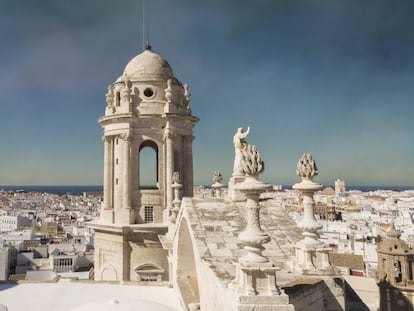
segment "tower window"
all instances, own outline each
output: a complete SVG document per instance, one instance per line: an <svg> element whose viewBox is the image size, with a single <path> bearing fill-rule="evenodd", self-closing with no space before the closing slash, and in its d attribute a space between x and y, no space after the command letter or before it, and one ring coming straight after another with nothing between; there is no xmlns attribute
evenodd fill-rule
<svg viewBox="0 0 414 311"><path fill-rule="evenodd" d="M120 92L116 92L116 106L120 106Z"/></svg>
<svg viewBox="0 0 414 311"><path fill-rule="evenodd" d="M153 206L145 206L144 211L144 220L146 223L150 223L154 222L154 210Z"/></svg>
<svg viewBox="0 0 414 311"><path fill-rule="evenodd" d="M118 165L118 158L116 158L116 165Z"/></svg>
<svg viewBox="0 0 414 311"><path fill-rule="evenodd" d="M118 178L116 178L115 183L117 186L118 184Z"/></svg>
<svg viewBox="0 0 414 311"><path fill-rule="evenodd" d="M146 88L144 91L144 95L147 97L152 97L154 95L154 91L150 88Z"/></svg>

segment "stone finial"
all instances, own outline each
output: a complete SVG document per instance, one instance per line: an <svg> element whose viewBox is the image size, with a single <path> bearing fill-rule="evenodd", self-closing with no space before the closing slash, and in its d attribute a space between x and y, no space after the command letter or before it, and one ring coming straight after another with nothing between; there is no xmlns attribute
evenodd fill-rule
<svg viewBox="0 0 414 311"><path fill-rule="evenodd" d="M168 79L167 82L167 88L165 90L165 96L167 100L167 102L169 102L170 103L172 99L172 79Z"/></svg>
<svg viewBox="0 0 414 311"><path fill-rule="evenodd" d="M172 202L173 206L171 210L170 221L173 223L175 223L181 202L180 194L180 190L183 186L180 183L180 176L179 172L175 171L172 176L172 180L173 184L172 183L171 187L173 190L174 194L174 198Z"/></svg>
<svg viewBox="0 0 414 311"><path fill-rule="evenodd" d="M395 225L393 221L391 228L387 231L387 237L390 238L398 238L396 239L400 238L401 234L400 231L398 231L395 227Z"/></svg>
<svg viewBox="0 0 414 311"><path fill-rule="evenodd" d="M190 84L186 83L184 85L184 95L187 105L187 107L191 99L191 93L189 91L189 85Z"/></svg>
<svg viewBox="0 0 414 311"><path fill-rule="evenodd" d="M213 182L216 183L221 183L223 179L221 172L218 170L217 169L214 173L213 178Z"/></svg>
<svg viewBox="0 0 414 311"><path fill-rule="evenodd" d="M113 86L114 85L110 84L108 86L108 91L105 96L106 96L106 101L108 109L109 108L113 107L114 103L112 102L114 101Z"/></svg>
<svg viewBox="0 0 414 311"><path fill-rule="evenodd" d="M314 177L318 175L318 168L317 168L315 160L312 159L312 155L310 154L303 154L301 158L299 160L297 164L297 168L296 171L297 175L301 177L303 179L311 180L312 181Z"/></svg>
<svg viewBox="0 0 414 311"><path fill-rule="evenodd" d="M244 175L251 176L256 176L264 171L264 163L261 159L260 155L255 145L247 145L246 147L240 150L241 152L241 159L239 164L239 168L240 172Z"/></svg>
<svg viewBox="0 0 414 311"><path fill-rule="evenodd" d="M221 172L218 170L217 169L214 173L213 178L213 182L214 182L212 186L213 190L213 195L216 197L221 197L221 194L223 186L221 183L221 182L223 179Z"/></svg>

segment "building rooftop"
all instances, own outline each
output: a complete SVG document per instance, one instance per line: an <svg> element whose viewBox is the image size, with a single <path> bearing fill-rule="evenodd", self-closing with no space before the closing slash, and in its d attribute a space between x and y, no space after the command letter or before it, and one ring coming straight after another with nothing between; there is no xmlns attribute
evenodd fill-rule
<svg viewBox="0 0 414 311"><path fill-rule="evenodd" d="M222 198L184 198L185 213L187 213L200 257L210 263L210 268L214 271L218 278L227 281L235 278L236 269L234 264L246 253L237 236L244 230L246 223L245 202L238 203ZM286 283L296 277L292 268L294 256L294 244L302 238L301 231L289 216L285 209L277 204L275 200L261 200L261 207L260 217L262 229L271 235L271 241L263 245L265 249L262 253L283 270L278 272L278 284L282 285L284 277L279 278L279 276L287 275Z"/></svg>

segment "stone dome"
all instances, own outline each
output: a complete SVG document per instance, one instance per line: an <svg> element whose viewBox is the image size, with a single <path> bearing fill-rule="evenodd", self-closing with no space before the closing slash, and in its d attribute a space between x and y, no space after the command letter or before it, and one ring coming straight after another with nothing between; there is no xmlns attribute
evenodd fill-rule
<svg viewBox="0 0 414 311"><path fill-rule="evenodd" d="M128 75L131 80L134 81L160 80L164 80L173 79L174 75L171 67L165 59L159 55L153 52L148 48L140 54L131 59L124 69L124 74Z"/></svg>
<svg viewBox="0 0 414 311"><path fill-rule="evenodd" d="M394 223L390 228L387 232L387 239L386 239L380 243L377 247L377 251L381 253L391 254L398 255L404 255L410 253L411 255L412 251L406 243L402 240L400 238L401 233L395 228Z"/></svg>

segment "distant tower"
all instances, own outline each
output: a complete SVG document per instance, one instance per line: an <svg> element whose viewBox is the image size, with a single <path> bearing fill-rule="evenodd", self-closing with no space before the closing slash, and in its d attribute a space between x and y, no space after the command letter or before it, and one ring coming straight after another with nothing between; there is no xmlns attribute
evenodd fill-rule
<svg viewBox="0 0 414 311"><path fill-rule="evenodd" d="M393 225L387 234L387 239L383 241L377 246L378 264L377 276L380 293L380 311L405 310L413 310L414 288L413 267L414 269L414 251L403 241L399 238L400 234Z"/></svg>
<svg viewBox="0 0 414 311"><path fill-rule="evenodd" d="M190 95L187 83L183 85L174 77L172 69L166 60L153 52L148 45L143 52L132 59L127 65L122 75L112 84L108 86L106 97L107 104L104 117L100 118L99 122L104 129L104 200L99 224L93 225L95 232L95 280L152 280L165 281L168 275L167 251L163 249L157 236L166 234L168 226L168 209L172 208L173 192L171 187L173 172L178 171L183 185L182 192L184 196L193 196L193 165L192 156L193 126L199 120L192 115L190 107ZM152 185L142 185L140 178L140 156L142 149L150 148L153 152L155 166L153 170L156 182Z"/></svg>
<svg viewBox="0 0 414 311"><path fill-rule="evenodd" d="M338 195L345 195L345 181L341 180L342 179L337 179L335 182L335 194Z"/></svg>

